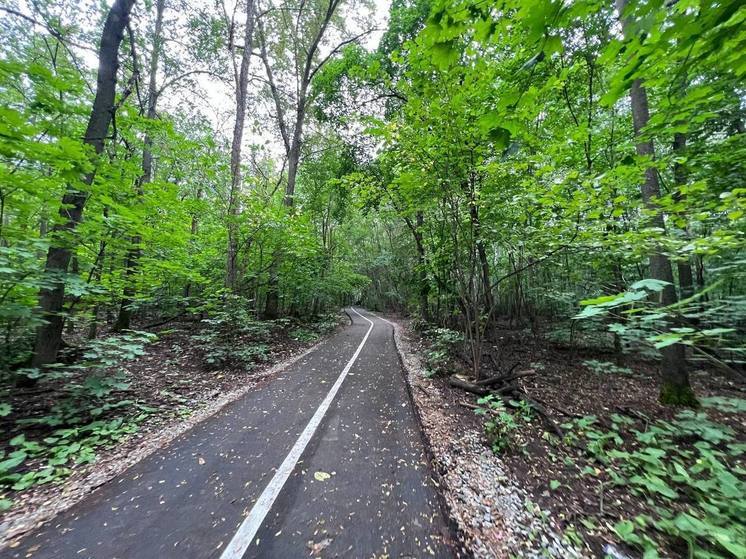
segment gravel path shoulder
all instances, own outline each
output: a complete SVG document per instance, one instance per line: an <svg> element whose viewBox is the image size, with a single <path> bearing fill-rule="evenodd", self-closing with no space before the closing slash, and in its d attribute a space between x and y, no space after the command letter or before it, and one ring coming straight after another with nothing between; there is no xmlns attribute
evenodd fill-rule
<svg viewBox="0 0 746 559"><path fill-rule="evenodd" d="M432 464L449 514L461 541L460 555L481 558L523 557L528 558L540 557L577 558L591 556L588 550L579 548L564 538L549 513L536 505L510 475L508 469L488 447L484 439L481 428L472 411L462 407L447 386L427 377L407 324L403 321L396 321L394 337L404 368L411 394L431 455Z"/></svg>

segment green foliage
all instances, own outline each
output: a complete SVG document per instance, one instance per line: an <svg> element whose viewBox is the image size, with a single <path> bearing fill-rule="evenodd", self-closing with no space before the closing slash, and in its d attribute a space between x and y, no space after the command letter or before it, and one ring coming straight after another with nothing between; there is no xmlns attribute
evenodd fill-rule
<svg viewBox="0 0 746 559"><path fill-rule="evenodd" d="M123 363L140 357L144 352L144 346L157 338L152 333L131 331L119 335L93 341L84 349L81 360L73 365L61 365L44 370L26 369L20 373L37 379L42 383L63 383L61 396L43 416L17 417L14 422L14 430L23 432L9 440L10 450L0 452L0 485L18 492L36 485L56 481L68 475L72 466L94 461L97 447L111 445L136 431L140 422L155 410L133 400L114 396L126 393L130 385L125 372L116 369ZM30 427L46 429L48 434L34 439L27 438L35 431L23 431Z"/></svg>
<svg viewBox="0 0 746 559"><path fill-rule="evenodd" d="M301 327L292 330L289 334L292 339L302 342L309 342L318 339L318 334L308 329Z"/></svg>
<svg viewBox="0 0 746 559"><path fill-rule="evenodd" d="M258 363L265 361L268 356L269 347L267 343L272 331L272 323L256 320L247 301L240 296L224 294L219 304L213 303L205 306L209 316L201 321L205 325L200 332L192 336L196 348L202 352L204 361L210 368L217 369L223 367L236 367L249 370Z"/></svg>
<svg viewBox="0 0 746 559"><path fill-rule="evenodd" d="M606 316L624 317L624 322L611 322L608 326L609 331L621 336L629 341L646 344L658 350L674 344L682 344L700 348L711 348L739 343L736 328L714 327L703 310L700 301L713 286L688 299L663 307L651 301L648 297L651 292L659 292L665 288L666 282L647 279L633 283L628 291L615 295L607 295L579 302L584 306L584 310L573 318L584 319ZM693 395L686 390L682 392L676 387L671 387L662 398L672 403L679 402L693 401ZM744 348L735 347L731 349L740 355L744 353ZM739 314L733 311L729 319L733 320ZM671 326L671 324L688 324L685 326Z"/></svg>
<svg viewBox="0 0 746 559"><path fill-rule="evenodd" d="M464 341L463 335L456 331L446 328L434 328L429 330L425 333L430 341L430 346L425 355L426 359L426 366L429 376L443 375L453 372L453 361Z"/></svg>
<svg viewBox="0 0 746 559"><path fill-rule="evenodd" d="M339 316L334 314L329 314L317 317L313 317L311 321L289 330L288 334L291 339L301 342L306 343L318 340L321 336L330 332L336 328L339 324Z"/></svg>
<svg viewBox="0 0 746 559"><path fill-rule="evenodd" d="M703 412L687 410L678 414L673 421L656 421L649 424L644 431L631 430L632 442L625 444L620 428L635 423L627 417L613 416L613 429L609 432L598 429L596 419L592 417L577 420L565 426L572 429L566 442L573 444L585 444L588 452L603 465L614 484L625 487L649 503L651 513L620 521L614 529L622 540L642 549L647 557L659 557L661 537L685 542L691 557L741 557L746 550L741 544L746 536L741 519L746 512L746 474L741 465L746 448L735 440L731 427L713 421ZM725 399L732 412L745 406L743 400ZM719 399L706 402L707 406L723 405Z"/></svg>
<svg viewBox="0 0 746 559"><path fill-rule="evenodd" d="M597 374L607 374L628 375L632 375L633 371L629 368L616 365L612 363L595 360L586 360L582 362L587 368Z"/></svg>
<svg viewBox="0 0 746 559"><path fill-rule="evenodd" d="M723 412L730 413L742 413L746 412L746 400L737 398L727 397L710 397L701 399L701 405L706 408L710 407L722 410Z"/></svg>
<svg viewBox="0 0 746 559"><path fill-rule="evenodd" d="M513 413L508 412L504 402L497 396L490 394L477 400L477 402L481 407L474 411L478 414L486 416L484 424L486 435L494 453L500 453L515 450L518 444L518 435L521 424L530 422L533 418L533 412L528 404L523 401L517 402L513 401L509 402L517 411Z"/></svg>
<svg viewBox="0 0 746 559"><path fill-rule="evenodd" d="M30 13L54 24L54 32L5 13L0 51L0 380L62 384L65 397L46 416L24 419L55 430L74 430L69 456L33 440L14 447L3 463L23 458L7 475L42 471L28 462L60 455L37 479L48 479L86 449L128 427L110 423L131 404L125 396L131 380L117 368L122 360L137 359L147 338L135 333L95 340L123 307L143 326L185 316L202 320L192 340L208 366L248 369L266 359L276 332L307 343L327 328L307 320L351 303L418 316L433 329L427 366L433 375L450 372L465 359L478 374L490 333L505 325L571 345L618 346L650 359L674 344L684 344L697 363L737 369L746 361L746 187L743 81L746 74L744 8L737 0L668 3L630 0L622 15L608 1L507 0L498 5L477 0L395 0L379 47L372 53L354 39L335 49L324 29L322 4L267 11L264 37L277 88L250 86L252 145L244 148L237 190L221 114L234 103L220 97L219 124L209 106L200 83L190 77L230 75L237 50L223 13L214 5L185 3L159 39L150 37L149 9L129 37L146 57L161 48L162 64L155 76L159 102L156 119L144 118L144 82L122 50L114 121L99 157L82 140L94 96L95 66L78 46L90 44L95 29L68 21L68 3L29 4ZM66 349L59 357L76 364L30 368L36 332L45 319L38 302L47 288L63 288L64 348L94 338L81 357ZM531 420L528 408L509 413L485 400L496 448L507 447L519 422ZM619 440L587 418L570 437L588 439L587 451L605 464ZM636 79L644 88L650 120L636 131L628 95ZM65 191L85 193L85 217L76 228L66 227ZM289 205L287 157L294 132L301 138L297 182ZM69 249L71 262L62 273L45 273L49 248ZM703 509L659 530L700 530L709 510ZM237 283L225 290L229 229L236 242ZM679 404L694 401L689 387L663 386L662 400ZM258 320L276 292L281 314L302 318L274 323ZM345 20L360 23L355 3L328 24L346 38ZM299 94L297 76L306 59L314 63L309 89ZM629 374L615 365L590 361L585 366L598 373ZM640 184L656 176L661 192L644 199ZM650 258L666 260L672 274L656 274ZM0 415L15 422L18 410L2 401ZM618 527L625 534L637 534L643 520ZM302 131L292 118L302 101ZM649 156L637 154L642 141L654 148ZM153 176L145 177L143 163L153 159ZM312 55L317 32L324 56ZM706 525L726 525L719 516Z"/></svg>

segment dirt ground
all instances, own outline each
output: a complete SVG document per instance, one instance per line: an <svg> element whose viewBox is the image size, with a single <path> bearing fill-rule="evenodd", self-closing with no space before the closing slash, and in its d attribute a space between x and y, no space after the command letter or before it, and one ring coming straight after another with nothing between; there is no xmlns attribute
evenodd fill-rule
<svg viewBox="0 0 746 559"><path fill-rule="evenodd" d="M483 417L475 414L477 396L449 385L446 377L427 378L421 360L431 346L427 338L406 328L399 328L405 351L419 363L410 370L410 384L444 484L451 511L469 552L478 557L545 556L634 557L639 554L624 545L611 529L619 520L650 512L648 503L623 486L614 486L604 468L579 446L549 441L543 421L519 422L511 447L495 455L484 434ZM602 373L592 362L614 363L611 352L571 347L532 336L531 331L503 330L496 333L489 375L510 371L536 373L518 380L523 391L545 408L549 417L561 430L571 420L595 415L601 428L609 424L611 415L623 415L632 421L621 434L627 446L633 429L644 430L649 422L672 419L681 409L659 405L655 364L629 356L623 364L629 372ZM713 370L694 369L690 376L697 397L723 396L744 398L744 385ZM520 539L526 535L516 530L515 522L532 522L517 515L504 501L497 507L494 485L502 485L520 493L524 508L529 501L546 521L533 527L533 545ZM740 442L746 441L746 428L742 417L708 408L709 419L731 426ZM673 544L669 548L670 556L682 556L687 552ZM463 499L464 486L471 488L469 499ZM596 475L582 475L591 467Z"/></svg>

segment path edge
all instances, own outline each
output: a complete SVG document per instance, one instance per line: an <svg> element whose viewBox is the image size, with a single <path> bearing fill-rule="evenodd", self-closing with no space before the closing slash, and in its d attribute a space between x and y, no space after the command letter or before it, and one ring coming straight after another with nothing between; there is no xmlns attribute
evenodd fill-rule
<svg viewBox="0 0 746 559"><path fill-rule="evenodd" d="M375 313L370 313L392 325L392 336L399 360L409 402L414 412L428 463L429 469L434 478L433 480L436 486L439 505L449 528L453 546L453 550L457 558L472 559L474 555L469 548L460 526L445 494L448 489L448 484L436 466L437 462L430 439L425 428L421 412L414 395L411 379L413 375L417 374L418 367L417 363L410 363L407 356L416 361L420 361L416 355L409 355L404 348L402 337L404 327L397 322L383 318Z"/></svg>
<svg viewBox="0 0 746 559"><path fill-rule="evenodd" d="M44 502L38 503L35 508L27 513L0 525L0 552L10 548L30 533L76 505L108 483L157 451L168 447L177 439L212 417L247 394L261 382L283 371L315 350L341 329L336 328L305 349L299 349L284 360L269 367L252 376L245 385L226 393L196 411L186 419L174 422L173 427L161 429L161 434L146 441L134 451L123 450L114 453L105 459L113 464L104 473L94 470L88 474L68 493L62 492L60 502L51 506Z"/></svg>
<svg viewBox="0 0 746 559"><path fill-rule="evenodd" d="M469 468L469 473L475 473L487 480L495 481L498 490L491 495L490 511L498 521L490 520L490 527L485 530L485 525L477 526L472 523L482 513L472 514L472 507L460 508L466 502L472 503L467 492L463 495L461 489L450 482L450 467L459 467L458 455L451 455L457 461L446 463L434 454L439 445L422 413L415 388L425 391L417 380L426 378L421 374L424 369L422 360L405 335L410 329L402 323L382 319L392 325L394 339L400 358L409 396L413 401L416 417L419 422L433 473L437 476L439 494L445 504L444 509L449 523L455 524L453 530L457 538L456 543L461 547L453 550L458 557L489 559L521 557L536 559L550 557L560 559L583 559L591 556L585 548L576 546L565 538L561 529L552 518L530 501L530 496L523 488L512 481L510 475L489 451L489 462L473 461L477 468ZM540 539L530 536L534 532L540 535ZM472 497L479 500L481 492ZM468 451L469 443L462 449ZM490 533L489 528L499 531ZM531 507L527 509L526 498ZM480 439L479 446L484 446Z"/></svg>

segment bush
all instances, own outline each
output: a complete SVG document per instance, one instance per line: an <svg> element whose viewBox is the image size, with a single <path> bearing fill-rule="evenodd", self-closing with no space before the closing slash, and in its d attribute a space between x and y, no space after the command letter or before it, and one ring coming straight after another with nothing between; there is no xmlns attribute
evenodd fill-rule
<svg viewBox="0 0 746 559"><path fill-rule="evenodd" d="M492 449L496 454L510 450L516 447L517 435L520 425L516 418L529 422L532 416L529 406L523 402L515 402L519 412L515 415L507 411L504 402L493 394L477 399L477 403L481 406L475 413L489 417L484 424L486 435Z"/></svg>
<svg viewBox="0 0 746 559"><path fill-rule="evenodd" d="M0 486L19 492L32 486L51 482L70 474L69 463L77 464L94 461L97 447L109 445L136 431L139 423L154 410L129 399L118 399L110 397L116 392L125 392L130 388L124 371L115 369L124 361L135 359L143 354L145 345L156 338L154 334L132 331L104 339L92 341L84 350L82 361L73 365L59 365L43 369L22 369L16 373L37 379L41 383L63 380L63 395L45 415L14 420L16 427L25 428L32 426L46 428L46 436L39 435L38 439L29 440L25 434L16 435L8 443L9 448L0 451ZM10 508L13 502L6 498L0 498L0 510ZM9 404L0 404L0 415L9 415L12 410Z"/></svg>
<svg viewBox="0 0 746 559"><path fill-rule="evenodd" d="M463 343L463 335L457 331L445 328L435 328L427 331L427 336L431 342L430 349L425 353L427 373L432 376L448 374L453 370L452 362L457 350L458 346Z"/></svg>
<svg viewBox="0 0 746 559"><path fill-rule="evenodd" d="M202 353L206 364L211 368L231 367L249 369L259 362L266 361L269 349L267 344L274 325L272 322L260 321L255 319L248 300L237 295L228 295L223 298L223 305L211 305L208 310L208 317L200 321L206 326L200 333L193 336L196 346Z"/></svg>

